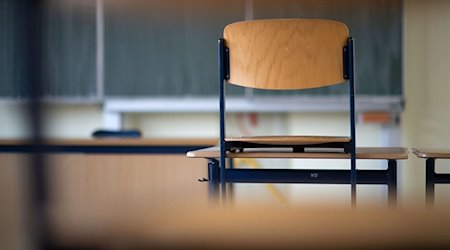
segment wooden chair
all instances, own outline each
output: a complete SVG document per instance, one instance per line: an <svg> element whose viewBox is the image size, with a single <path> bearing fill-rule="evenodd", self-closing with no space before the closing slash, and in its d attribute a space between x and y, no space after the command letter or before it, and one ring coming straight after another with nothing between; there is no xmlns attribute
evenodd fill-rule
<svg viewBox="0 0 450 250"><path fill-rule="evenodd" d="M306 148L314 148L320 150L326 148L341 149L343 154L350 154L351 169L352 205L356 200L356 169L354 104L353 41L345 24L332 20L310 19L274 19L270 20L259 20L238 22L227 25L218 44L219 62L220 150L220 175L222 194L225 198L227 170L225 166L226 153L244 151L249 148L271 148L278 147L287 148L297 153L305 152ZM225 105L224 82L244 87L251 88L273 90L297 90L324 87L343 83L347 83L349 87L349 129L350 135L346 137L338 136L275 136L241 137L228 138L225 134ZM289 179L289 172L277 175L279 180ZM323 155L319 152L315 156L320 159Z"/></svg>

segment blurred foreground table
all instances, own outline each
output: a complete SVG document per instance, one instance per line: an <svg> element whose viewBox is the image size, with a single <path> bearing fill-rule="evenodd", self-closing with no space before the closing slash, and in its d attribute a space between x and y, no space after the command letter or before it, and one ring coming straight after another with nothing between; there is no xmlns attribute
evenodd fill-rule
<svg viewBox="0 0 450 250"><path fill-rule="evenodd" d="M126 249L145 249L149 248L164 249L333 249L417 249L450 248L450 216L446 210L404 209L357 209L325 207L308 208L252 206L218 208L218 206L202 207L175 205L169 208L131 209L119 210L113 215L106 216L93 211L74 214L58 213L57 209L49 213L51 219L55 245L63 247L71 246L107 249L119 247Z"/></svg>

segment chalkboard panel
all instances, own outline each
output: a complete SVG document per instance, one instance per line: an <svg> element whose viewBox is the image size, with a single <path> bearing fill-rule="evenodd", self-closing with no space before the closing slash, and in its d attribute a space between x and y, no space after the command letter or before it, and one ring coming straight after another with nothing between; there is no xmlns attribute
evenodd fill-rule
<svg viewBox="0 0 450 250"><path fill-rule="evenodd" d="M351 34L355 39L355 61L356 95L384 96L402 95L402 2L398 0L342 0L338 1L320 0L282 0L278 1L266 0L254 1L254 19L279 18L322 18L338 20L348 25ZM332 95L338 95L348 93L348 87L344 84L330 87L299 92L271 91L270 95L281 94ZM266 91L255 91L256 94L270 94Z"/></svg>
<svg viewBox="0 0 450 250"><path fill-rule="evenodd" d="M104 89L106 97L146 98L161 97L217 97L217 40L226 24L245 19L246 4L252 3L253 18L329 18L341 21L347 24L356 41L356 96L402 96L402 0L342 0L338 1L320 0L176 0L133 0L140 3L138 7L125 4L123 8L112 7L112 1L103 1L105 9L104 21L105 37L104 51L105 75ZM98 95L96 81L96 5L92 4L82 8L73 1L44 1L42 44L44 96L89 98ZM23 69L26 57L23 53L29 41L22 39L25 25L20 16L24 7L20 1L5 0L0 2L0 97L24 97L27 93ZM271 91L255 91L254 95L312 95L333 96L348 93L345 84L322 89L297 92ZM245 96L244 88L229 86L226 95Z"/></svg>
<svg viewBox="0 0 450 250"><path fill-rule="evenodd" d="M25 23L19 14L24 12L24 6L18 3L20 1L10 0L0 1L0 81L0 97L8 97L25 96L27 92L25 81L25 77L23 75L23 69L26 62L26 55L24 49L26 45L25 39L22 39L23 33L21 33L25 27Z"/></svg>
<svg viewBox="0 0 450 250"><path fill-rule="evenodd" d="M217 96L217 68L216 41L221 35L223 27L228 23L244 19L245 1L210 1L206 0L184 1L172 0L168 1L147 1L142 11L112 11L106 13L106 96L152 97L157 96ZM383 96L402 95L402 40L402 2L398 0L368 0L364 1L352 0L335 1L321 0L258 0L253 2L253 15L254 19L271 18L326 18L338 20L347 24L356 41L356 90L358 95ZM347 85L339 85L326 88L296 92L255 90L255 95L341 95L347 93ZM243 89L238 87L229 87L226 93L230 95L243 95Z"/></svg>
<svg viewBox="0 0 450 250"><path fill-rule="evenodd" d="M95 8L81 8L73 1L54 1L45 3L41 15L42 19L41 40L42 47L40 52L42 69L42 95L54 97L87 97L96 95L95 72ZM26 53L29 45L36 41L26 41L27 25L23 16L27 7L24 1L8 0L2 0L0 4L0 96L21 98L29 96L29 84L25 82L27 71L27 57Z"/></svg>
<svg viewBox="0 0 450 250"><path fill-rule="evenodd" d="M95 6L85 7L81 7L74 1L53 1L45 6L43 16L43 28L42 32L43 46L42 50L43 80L43 90L44 96L69 97L93 97L97 96L96 89L96 33Z"/></svg>
<svg viewBox="0 0 450 250"><path fill-rule="evenodd" d="M107 96L130 96L137 97L172 96L200 96L215 95L217 91L217 40L221 35L223 27L228 23L244 19L244 0L191 0L187 1L177 0L170 0L160 1L150 0L141 5L140 9L133 8L117 10L113 5L110 9L106 0L105 25L105 92ZM236 88L237 93L243 93L242 89Z"/></svg>

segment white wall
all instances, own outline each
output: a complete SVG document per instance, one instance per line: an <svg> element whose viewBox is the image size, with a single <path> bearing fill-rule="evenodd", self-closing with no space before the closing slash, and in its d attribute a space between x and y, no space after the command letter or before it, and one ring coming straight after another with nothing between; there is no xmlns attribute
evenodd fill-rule
<svg viewBox="0 0 450 250"><path fill-rule="evenodd" d="M402 118L403 145L409 147L438 148L450 148L450 13L450 1L440 0L409 0L405 2L404 55L404 91L406 99L406 106ZM425 190L425 173L424 162L411 155L407 165L403 170L400 181L401 185L400 190L405 201L424 200ZM448 196L448 192L440 192L440 189L450 189L438 186L436 202L441 201L441 197Z"/></svg>
<svg viewBox="0 0 450 250"><path fill-rule="evenodd" d="M7 139L28 137L30 129L29 124L26 107L24 104L20 104L8 102L0 102L0 138Z"/></svg>
<svg viewBox="0 0 450 250"><path fill-rule="evenodd" d="M47 104L42 106L43 116L43 127L45 136L51 138L89 138L91 134L95 129L102 128L103 124L102 115L102 110L100 105L77 104ZM5 101L0 103L0 138L5 139L29 138L31 129L31 122L28 113L28 104L23 102Z"/></svg>

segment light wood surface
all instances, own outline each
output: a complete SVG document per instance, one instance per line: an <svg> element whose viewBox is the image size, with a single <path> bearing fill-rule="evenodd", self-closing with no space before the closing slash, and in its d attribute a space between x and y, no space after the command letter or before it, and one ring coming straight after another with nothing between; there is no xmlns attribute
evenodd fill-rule
<svg viewBox="0 0 450 250"><path fill-rule="evenodd" d="M0 229L0 249L31 249L31 237L29 237L30 223L30 219L26 216L29 211L30 201L29 193L30 183L29 175L27 167L31 159L26 155L22 154L0 154Z"/></svg>
<svg viewBox="0 0 450 250"><path fill-rule="evenodd" d="M188 159L183 155L142 155L116 154L112 155L98 154L59 154L48 156L47 160L49 172L49 186L51 193L52 201L68 210L77 210L102 209L105 213L109 213L109 207L116 207L123 203L131 206L136 205L146 206L153 203L164 204L171 204L173 200L198 202L207 201L207 183L201 183L197 180L207 176L206 160L198 159Z"/></svg>
<svg viewBox="0 0 450 250"><path fill-rule="evenodd" d="M343 137L321 136L255 136L251 137L237 137L225 138L225 141L230 142L242 142L259 144L280 145L310 145L328 143L343 143L350 142L351 139L348 137Z"/></svg>
<svg viewBox="0 0 450 250"><path fill-rule="evenodd" d="M107 216L90 211L83 214L65 214L54 211L52 224L57 240L62 246L67 245L95 246L102 249L120 246L125 249L270 249L447 249L450 245L450 216L447 210L427 210L414 208L393 210L381 209L360 209L354 210L336 207L315 207L308 208L259 206L254 204L246 206L224 209L213 209L205 207L173 206L169 208L142 208L132 213L114 211L114 216ZM92 218L97 218L97 223L93 223Z"/></svg>
<svg viewBox="0 0 450 250"><path fill-rule="evenodd" d="M174 139L168 138L170 139L161 138L149 139L135 138L137 139L123 138L102 138L100 139L50 139L42 141L47 145L77 146L111 146L115 145L122 146L187 146L196 146L213 145L217 144L217 139L197 139L199 138L191 139L187 138L179 139L178 138ZM32 142L30 140L22 139L2 139L0 142L0 146L17 146L30 144Z"/></svg>
<svg viewBox="0 0 450 250"><path fill-rule="evenodd" d="M300 158L340 159L349 159L351 154L343 153L321 153L317 152L305 153L295 153L290 151L274 149L254 149L237 153L227 152L227 158ZM408 159L408 149L399 147L358 147L356 150L356 155L357 159ZM219 147L212 147L188 152L186 157L197 158L216 158L220 157L220 151Z"/></svg>
<svg viewBox="0 0 450 250"><path fill-rule="evenodd" d="M450 159L450 150L448 149L425 149L419 148L421 149L413 148L412 151L415 155L421 158L435 158Z"/></svg>
<svg viewBox="0 0 450 250"><path fill-rule="evenodd" d="M169 206L175 202L182 202L200 204L208 204L208 183L197 181L207 176L206 159L189 159L183 154L172 155L148 154L96 154L58 153L56 154L46 154L45 158L48 190L48 207L58 206L59 211L68 215L75 214L86 214L94 210L99 217L90 218L88 224L94 228L103 222L101 218L113 218L119 210L124 215L133 213L133 208L153 206ZM31 160L26 153L0 153L0 249L34 249L29 245L32 238L29 234L32 223L29 212L30 184L30 167ZM89 229L83 231L89 232Z"/></svg>
<svg viewBox="0 0 450 250"><path fill-rule="evenodd" d="M399 160L404 159L408 159L408 153L409 153L407 148L399 147L360 147L356 148L356 155L357 159L397 159Z"/></svg>
<svg viewBox="0 0 450 250"><path fill-rule="evenodd" d="M271 20L258 20L238 22L226 26L223 34L226 46L230 49L230 76L229 83L252 88L271 89L301 89L322 87L344 82L343 73L343 49L350 34L346 25L337 21L316 19L273 19Z"/></svg>

